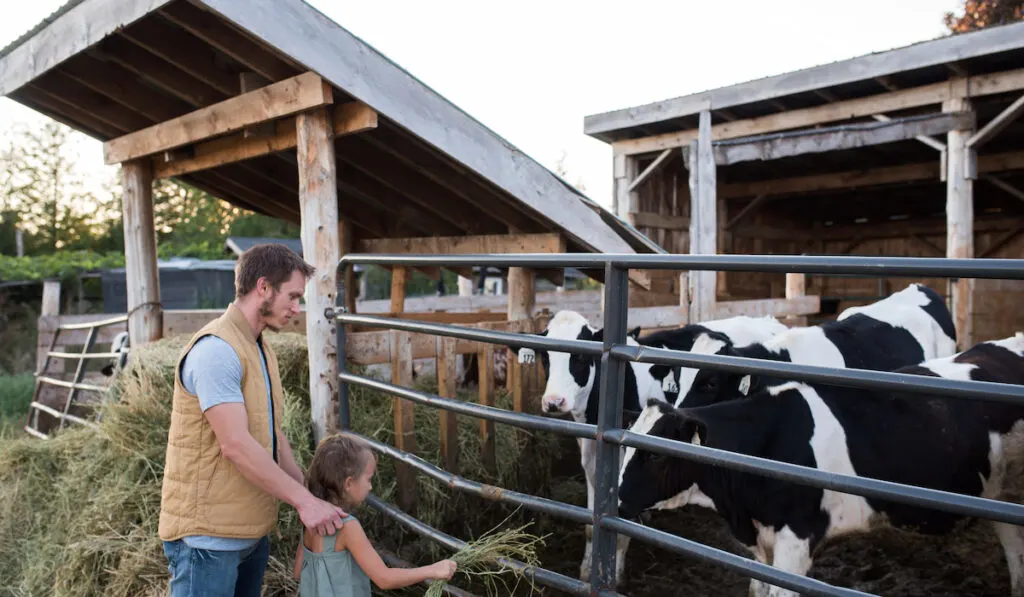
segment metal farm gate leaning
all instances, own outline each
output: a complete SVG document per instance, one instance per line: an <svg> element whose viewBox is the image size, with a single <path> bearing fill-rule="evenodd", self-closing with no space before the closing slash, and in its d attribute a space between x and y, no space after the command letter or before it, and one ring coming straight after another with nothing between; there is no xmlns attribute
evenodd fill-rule
<svg viewBox="0 0 1024 597"><path fill-rule="evenodd" d="M339 427L350 429L348 383L382 391L417 404L499 423L597 441L595 510L490 486L459 477L410 454L368 438L374 450L394 458L458 490L580 523L593 525L593 562L589 584L539 567L525 571L534 582L574 594L611 596L615 567L615 538L618 533L808 595L863 596L869 593L833 586L617 517L617 489L620 447L632 447L817 487L1024 526L1024 505L846 475L639 434L621 428L624 371L627 361L786 376L790 379L869 389L886 389L970 399L1024 403L1024 386L974 381L962 381L888 372L824 367L626 345L629 268L689 271L729 271L964 278L1024 279L1024 260L811 256L725 255L526 254L448 255L352 254L340 259L337 279L344 280L343 270L355 264L416 267L482 266L540 268L605 268L604 342L557 340L536 335L495 331L345 313L344 288L340 288L336 309L327 309L327 318L336 324L339 383ZM602 358L598 425L592 425L516 412L443 398L346 372L345 324L451 337L484 343L584 354ZM371 495L368 504L417 532L454 549L464 544Z"/></svg>

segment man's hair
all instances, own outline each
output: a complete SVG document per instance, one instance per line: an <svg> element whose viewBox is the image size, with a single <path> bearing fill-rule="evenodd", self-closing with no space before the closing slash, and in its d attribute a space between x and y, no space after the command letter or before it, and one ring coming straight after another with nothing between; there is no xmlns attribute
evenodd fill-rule
<svg viewBox="0 0 1024 597"><path fill-rule="evenodd" d="M270 285L276 290L297 270L307 279L313 275L315 268L307 263L296 253L283 244L273 243L257 244L248 249L239 257L235 271L235 281L236 297L241 298L254 290L259 279L264 276Z"/></svg>

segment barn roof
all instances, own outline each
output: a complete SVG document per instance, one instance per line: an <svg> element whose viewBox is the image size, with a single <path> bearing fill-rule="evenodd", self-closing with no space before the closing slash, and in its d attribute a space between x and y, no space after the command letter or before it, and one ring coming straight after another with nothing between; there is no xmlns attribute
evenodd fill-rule
<svg viewBox="0 0 1024 597"><path fill-rule="evenodd" d="M359 101L378 113L375 130L336 138L340 217L352 222L359 238L561 232L568 240L568 252L663 252L657 245L355 36L301 0L72 0L0 53L0 93L100 141L111 140L239 95L242 77L257 77L265 85L312 71L331 86L334 105ZM252 211L297 222L299 218L299 183L295 148L175 177Z"/></svg>
<svg viewBox="0 0 1024 597"><path fill-rule="evenodd" d="M1024 64L1024 21L921 42L903 47L844 60L646 104L585 116L584 133L608 143L698 127L699 112L710 109L716 121L752 118L778 112L782 106L790 110L822 105L837 97L845 100L873 95L894 89L901 89L947 81L951 73L978 75L999 71Z"/></svg>

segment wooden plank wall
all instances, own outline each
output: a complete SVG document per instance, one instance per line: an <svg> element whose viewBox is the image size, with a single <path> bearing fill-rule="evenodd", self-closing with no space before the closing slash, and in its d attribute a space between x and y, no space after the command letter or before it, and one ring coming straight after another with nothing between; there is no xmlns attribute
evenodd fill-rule
<svg viewBox="0 0 1024 597"><path fill-rule="evenodd" d="M974 320L975 342L1004 338L1024 329L1024 307L1020 299L1024 294L1024 281L1002 280L977 280L972 315ZM825 278L811 276L808 285L808 293L825 297L842 296L861 297L878 295L880 288L885 295L903 288L913 282L923 283L943 295L948 295L946 278ZM915 238L895 238L867 240L850 251L850 255L909 257L944 257L946 234L933 235L919 235ZM1001 245L985 257L1024 259L1024 233L1004 242L1007 232L993 231L975 233L975 247L979 255L998 241ZM851 244L849 240L824 242L825 251L839 252ZM852 298L838 302L838 312L851 306L866 304L872 301Z"/></svg>

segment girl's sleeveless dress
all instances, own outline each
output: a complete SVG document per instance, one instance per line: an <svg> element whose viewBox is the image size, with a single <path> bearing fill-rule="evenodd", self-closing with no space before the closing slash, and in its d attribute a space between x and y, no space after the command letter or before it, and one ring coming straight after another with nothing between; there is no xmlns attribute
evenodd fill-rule
<svg viewBox="0 0 1024 597"><path fill-rule="evenodd" d="M370 580L349 551L335 551L335 535L323 536L322 547L324 552L316 553L303 546L303 561L301 570L299 596L304 597L370 597L371 591ZM356 520L351 515L343 519L344 524Z"/></svg>

